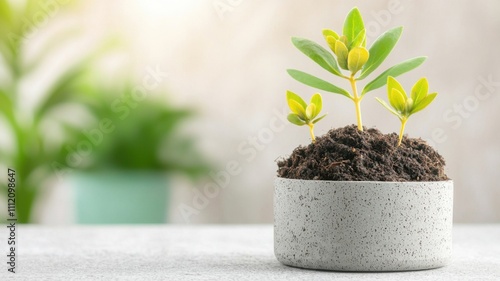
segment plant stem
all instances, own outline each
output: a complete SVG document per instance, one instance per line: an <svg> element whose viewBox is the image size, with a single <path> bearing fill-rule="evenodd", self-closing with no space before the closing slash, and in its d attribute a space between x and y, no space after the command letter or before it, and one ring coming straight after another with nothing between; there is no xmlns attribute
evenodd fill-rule
<svg viewBox="0 0 500 281"><path fill-rule="evenodd" d="M356 113L358 129L359 131L363 131L362 119L361 114L360 101L361 103L362 98L358 96L356 81L353 74L348 79L350 82L352 88L353 94L353 100L355 104Z"/></svg>
<svg viewBox="0 0 500 281"><path fill-rule="evenodd" d="M407 122L407 118L403 118L402 120L401 118L401 127L399 137L398 146L402 145L401 144L404 132L406 123Z"/></svg>
<svg viewBox="0 0 500 281"><path fill-rule="evenodd" d="M315 143L316 139L314 135L314 124L310 123L306 124L309 126L310 135L312 140L312 143Z"/></svg>

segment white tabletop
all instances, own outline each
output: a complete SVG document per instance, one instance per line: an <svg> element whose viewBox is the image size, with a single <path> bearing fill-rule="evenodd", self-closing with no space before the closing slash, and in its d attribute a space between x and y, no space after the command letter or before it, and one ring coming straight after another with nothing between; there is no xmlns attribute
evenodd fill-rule
<svg viewBox="0 0 500 281"><path fill-rule="evenodd" d="M500 225L454 225L454 258L450 265L439 269L409 272L379 273L352 273L319 271L294 268L282 265L275 258L273 252L273 229L271 225L212 225L190 226L173 225L109 226L74 226L56 227L29 225L20 225L17 231L18 246L16 274L8 273L6 264L7 232L3 230L0 232L2 247L0 280L261 280L405 280L500 280Z"/></svg>

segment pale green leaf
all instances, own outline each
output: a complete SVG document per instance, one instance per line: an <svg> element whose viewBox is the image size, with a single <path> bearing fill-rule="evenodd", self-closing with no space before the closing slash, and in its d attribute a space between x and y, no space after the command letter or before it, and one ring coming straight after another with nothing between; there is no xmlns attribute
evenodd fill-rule
<svg viewBox="0 0 500 281"><path fill-rule="evenodd" d="M362 95L363 95L371 91L379 88L384 86L387 82L387 78L390 76L396 77L409 71L414 69L419 66L425 61L426 57L416 57L418 58L413 58L405 61L394 66L390 68L385 71L372 81L367 84L362 91Z"/></svg>
<svg viewBox="0 0 500 281"><path fill-rule="evenodd" d="M347 62L348 58L348 50L346 46L341 40L337 40L335 46L335 52L337 56L337 59L339 66L343 69L347 70L348 68Z"/></svg>
<svg viewBox="0 0 500 281"><path fill-rule="evenodd" d="M402 118L400 114L396 111L389 105L384 101L381 99L376 97L376 100L381 104L388 110L393 114L397 116L397 117L401 119Z"/></svg>
<svg viewBox="0 0 500 281"><path fill-rule="evenodd" d="M356 7L350 11L345 20L343 28L343 35L347 37L348 42L353 42L353 41L357 35L361 32L361 30L365 29L362 17L360 12L358 8Z"/></svg>
<svg viewBox="0 0 500 281"><path fill-rule="evenodd" d="M312 121L313 124L315 124L324 118L327 114L323 115L322 116L317 118Z"/></svg>
<svg viewBox="0 0 500 281"><path fill-rule="evenodd" d="M306 124L306 122L301 119L297 114L292 113L287 116L287 120L291 123L300 126L302 126Z"/></svg>
<svg viewBox="0 0 500 281"><path fill-rule="evenodd" d="M337 39L332 36L327 36L326 39L326 41L333 53L336 54L335 47L335 45L338 39Z"/></svg>
<svg viewBox="0 0 500 281"><path fill-rule="evenodd" d="M305 108L302 107L299 103L294 100L289 100L288 103L289 107L292 112L296 114L300 117L305 120L306 119L306 115Z"/></svg>
<svg viewBox="0 0 500 281"><path fill-rule="evenodd" d="M317 116L314 115L316 111L316 106L312 103L308 105L306 109L306 116L308 121L312 119Z"/></svg>
<svg viewBox="0 0 500 281"><path fill-rule="evenodd" d="M287 71L291 77L300 82L307 85L315 88L333 93L337 93L352 99L351 95L347 91L328 82L314 76L298 70L292 69L288 69Z"/></svg>
<svg viewBox="0 0 500 281"><path fill-rule="evenodd" d="M393 88L390 92L389 96L388 96L391 106L397 111L401 113L404 113L406 108L406 100L404 94L397 90L398 89Z"/></svg>
<svg viewBox="0 0 500 281"><path fill-rule="evenodd" d="M310 58L323 68L328 71L338 76L342 76L341 75L340 71L333 55L321 46L314 42L307 39L293 37L292 42L300 51Z"/></svg>
<svg viewBox="0 0 500 281"><path fill-rule="evenodd" d="M367 50L365 48L359 47L355 47L349 52L348 59L348 69L354 74L362 68L369 58L369 54Z"/></svg>
<svg viewBox="0 0 500 281"><path fill-rule="evenodd" d="M423 98L419 103L414 103L414 106L410 113L411 114L413 114L424 109L434 100L437 95L437 93L431 93Z"/></svg>
<svg viewBox="0 0 500 281"><path fill-rule="evenodd" d="M296 94L288 90L286 95L287 101L288 103L291 100L293 100L297 102L305 109L307 106L306 102L299 96Z"/></svg>
<svg viewBox="0 0 500 281"><path fill-rule="evenodd" d="M322 108L322 98L320 94L318 92L311 97L311 99L310 103L315 105L316 110L315 111L314 116L316 116L321 112Z"/></svg>
<svg viewBox="0 0 500 281"><path fill-rule="evenodd" d="M345 35L341 35L343 36L340 36L338 40L339 40L346 46L348 45L348 41L346 36Z"/></svg>
<svg viewBox="0 0 500 281"><path fill-rule="evenodd" d="M335 39L339 39L339 35L335 32L332 30L328 29L324 29L323 28L322 33L326 41L327 39L327 37L331 36Z"/></svg>
<svg viewBox="0 0 500 281"><path fill-rule="evenodd" d="M428 94L428 90L429 88L427 79L424 77L425 78L421 78L413 87L411 93L411 97L415 103L416 104L418 104L420 100L421 100Z"/></svg>
<svg viewBox="0 0 500 281"><path fill-rule="evenodd" d="M369 59L363 68L360 75L359 80L366 78L370 74L379 67L393 49L400 37L402 32L403 27L396 27L384 33L379 37L378 37L369 50L370 55Z"/></svg>
<svg viewBox="0 0 500 281"><path fill-rule="evenodd" d="M399 91L400 93L404 95L404 99L406 100L406 92L402 86L394 77L390 76L387 79L387 85L388 95L390 95L393 89L395 89Z"/></svg>
<svg viewBox="0 0 500 281"><path fill-rule="evenodd" d="M363 42L366 42L366 33L365 29L364 29L359 32L359 33L353 40L349 45L348 48L351 50L356 47L362 47Z"/></svg>

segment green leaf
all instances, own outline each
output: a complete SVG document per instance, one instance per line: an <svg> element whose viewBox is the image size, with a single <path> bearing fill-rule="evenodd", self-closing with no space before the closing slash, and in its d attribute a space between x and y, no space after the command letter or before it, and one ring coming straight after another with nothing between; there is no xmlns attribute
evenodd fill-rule
<svg viewBox="0 0 500 281"><path fill-rule="evenodd" d="M347 70L348 68L347 62L348 58L348 50L346 46L341 40L337 40L335 44L335 54L337 55L337 59L339 66L343 69Z"/></svg>
<svg viewBox="0 0 500 281"><path fill-rule="evenodd" d="M346 46L348 45L348 41L346 36L345 35L341 35L343 36L340 36L338 40L339 40Z"/></svg>
<svg viewBox="0 0 500 281"><path fill-rule="evenodd" d="M287 71L290 76L296 80L302 83L312 87L333 93L337 93L352 99L351 95L345 90L321 79L307 73L298 70L292 69L288 69Z"/></svg>
<svg viewBox="0 0 500 281"><path fill-rule="evenodd" d="M305 120L306 119L306 115L305 108L300 105L299 103L294 100L289 100L288 103L289 107L292 112L296 114L300 117Z"/></svg>
<svg viewBox="0 0 500 281"><path fill-rule="evenodd" d="M390 95L393 89L395 89L405 96L405 101L406 99L406 92L402 86L394 77L390 76L387 79L387 83L388 95Z"/></svg>
<svg viewBox="0 0 500 281"><path fill-rule="evenodd" d="M11 100L6 93L2 90L0 90L0 113L1 113L6 117L9 122L13 121L14 116L13 109L13 105Z"/></svg>
<svg viewBox="0 0 500 281"><path fill-rule="evenodd" d="M390 68L385 71L372 81L367 84L362 91L362 95L363 95L371 91L379 88L385 85L389 76L396 77L409 71L414 69L419 66L425 61L426 57L416 57L418 58L413 58L405 61L394 66Z"/></svg>
<svg viewBox="0 0 500 281"><path fill-rule="evenodd" d="M360 76L358 79L360 80L365 78L381 65L382 63L393 49L400 37L403 29L402 27L396 27L384 33L379 37L378 37L369 50L370 56L368 61L363 68Z"/></svg>
<svg viewBox="0 0 500 281"><path fill-rule="evenodd" d="M326 39L326 41L333 53L336 55L335 45L338 40L339 39L337 39L332 36L327 36Z"/></svg>
<svg viewBox="0 0 500 281"><path fill-rule="evenodd" d="M402 93L398 90L394 88L389 92L388 98L391 105L391 106L399 112L402 113L404 113L406 108L406 100L404 94Z"/></svg>
<svg viewBox="0 0 500 281"><path fill-rule="evenodd" d="M317 118L312 121L313 124L315 124L324 118L327 114L323 115L322 116Z"/></svg>
<svg viewBox="0 0 500 281"><path fill-rule="evenodd" d="M306 124L306 122L301 119L297 114L292 113L287 116L287 120L291 123L300 126L302 126Z"/></svg>
<svg viewBox="0 0 500 281"><path fill-rule="evenodd" d="M316 110L313 118L315 117L321 112L322 108L322 98L320 94L318 92L311 97L311 99L310 103L315 105Z"/></svg>
<svg viewBox="0 0 500 281"><path fill-rule="evenodd" d="M359 33L353 40L349 45L349 49L352 50L353 48L362 46L363 42L366 42L366 33L365 29L364 29L359 32Z"/></svg>
<svg viewBox="0 0 500 281"><path fill-rule="evenodd" d="M413 108L410 113L411 114L413 114L424 109L425 108L434 100L437 95L437 93L431 93L422 99L419 103L415 103Z"/></svg>
<svg viewBox="0 0 500 281"><path fill-rule="evenodd" d="M375 99L381 104L388 110L393 114L400 118L402 118L400 114L397 112L389 105L384 101L381 99L377 97Z"/></svg>
<svg viewBox="0 0 500 281"><path fill-rule="evenodd" d="M331 36L335 39L339 39L339 35L335 32L332 30L328 29L324 29L323 28L322 33L326 41L327 39L327 37Z"/></svg>
<svg viewBox="0 0 500 281"><path fill-rule="evenodd" d="M286 97L288 103L291 100L293 100L297 102L305 109L307 106L306 102L299 96L296 94L290 91L287 91Z"/></svg>
<svg viewBox="0 0 500 281"><path fill-rule="evenodd" d="M12 10L9 1L5 0L0 0L0 20L2 23L2 25L9 24L11 24L10 23L12 19Z"/></svg>
<svg viewBox="0 0 500 281"><path fill-rule="evenodd" d="M418 104L420 100L421 100L428 94L428 90L429 88L427 79L424 77L425 78L421 78L413 87L411 93L411 97L416 105L417 104Z"/></svg>
<svg viewBox="0 0 500 281"><path fill-rule="evenodd" d="M358 8L356 7L350 11L345 20L343 28L343 33L347 38L348 42L353 42L357 35L364 29L365 29L362 17Z"/></svg>
<svg viewBox="0 0 500 281"><path fill-rule="evenodd" d="M369 58L369 54L367 50L365 48L359 47L355 47L349 52L348 59L348 67L350 71L354 74L362 68Z"/></svg>
<svg viewBox="0 0 500 281"><path fill-rule="evenodd" d="M300 51L310 58L323 68L328 71L337 76L341 76L340 71L333 55L321 46L314 42L307 39L293 37L292 42Z"/></svg>
<svg viewBox="0 0 500 281"><path fill-rule="evenodd" d="M314 115L316 111L316 106L312 103L308 105L306 109L306 116L308 121L313 119L313 118L317 116L315 115Z"/></svg>

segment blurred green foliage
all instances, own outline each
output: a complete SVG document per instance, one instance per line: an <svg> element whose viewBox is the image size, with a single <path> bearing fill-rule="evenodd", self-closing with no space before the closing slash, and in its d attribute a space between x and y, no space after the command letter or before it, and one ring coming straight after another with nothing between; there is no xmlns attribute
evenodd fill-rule
<svg viewBox="0 0 500 281"><path fill-rule="evenodd" d="M3 117L13 137L14 148L0 147L1 163L16 170L17 185L16 192L16 208L18 221L22 223L30 222L32 218L32 211L35 200L39 194L41 186L53 172L47 163L58 158L59 149L49 146L50 138L42 129L42 124L48 119L52 119L51 113L59 106L78 99L72 93L75 80L85 69L97 52L92 52L82 56L79 62L71 66L46 89L40 89L43 93L43 99L31 112L21 111L22 103L27 101L21 97L21 84L34 72L38 70L51 54L57 50L58 43L71 39L71 34L66 32L55 35L57 38L37 47L37 53L33 59L27 61L26 52L26 47L33 34L40 28L39 24L48 22L66 7L60 6L51 7L51 10L46 10L39 4L43 1L28 0L23 4L16 1L17 5L12 5L10 1L0 0L0 63L6 74L0 82L0 118ZM2 184L1 193L6 195L6 185Z"/></svg>
<svg viewBox="0 0 500 281"><path fill-rule="evenodd" d="M133 169L169 171L194 176L203 174L208 168L201 156L194 147L194 138L182 137L177 130L180 124L193 114L190 110L178 109L147 100L142 101L136 108L131 108L128 116L122 120L115 110L110 107L117 95L124 94L120 89L103 89L84 79L92 69L92 63L110 50L110 44L105 43L83 54L45 89L39 89L43 98L33 109L25 109L26 97L20 84L26 83L35 71L45 71L43 67L50 65L51 55L58 52L63 42L68 42L79 35L73 30L63 30L36 47L36 53L32 59L27 60L26 47L30 44L33 32L37 32L40 27L36 24L42 19L44 24L51 21L74 1L58 6L43 6L44 1L27 0L24 5L11 5L9 1L0 0L0 67L5 69L6 75L0 78L0 125L12 138L13 147L0 147L0 165L15 169L17 182L16 195L16 215L20 223L28 223L33 221L33 207L46 184L63 170L68 171L76 169L96 170L105 168L110 169ZM87 128L67 122L63 109L72 104L83 107L98 121L107 118L112 120L114 130L103 135L102 141L92 147L92 153L79 165L68 165L67 160L70 154L65 148L73 146L87 139L81 130L91 130L93 124L88 124ZM57 140L46 130L48 122L53 127L64 128L62 139ZM2 183L0 191L4 198L7 193L6 183Z"/></svg>
<svg viewBox="0 0 500 281"><path fill-rule="evenodd" d="M88 87L89 82L83 82L82 89L88 100L87 109L91 111L92 115L96 120L82 130L75 130L75 128L68 128L68 136L73 136L70 142L71 150L77 153L78 144L84 142L91 147L91 154L81 153L81 164L71 168L87 171L110 169L115 170L136 170L159 171L185 175L193 179L206 174L210 169L209 163L196 147L196 138L180 131L180 126L195 115L193 110L173 107L164 102L148 97L141 99L134 99L132 94L135 90L129 79L128 84L122 87L117 85L111 88L107 87ZM67 148L63 148L60 155L64 157L59 162L68 164L67 157L69 156ZM160 92L148 92L148 95L160 96Z"/></svg>

